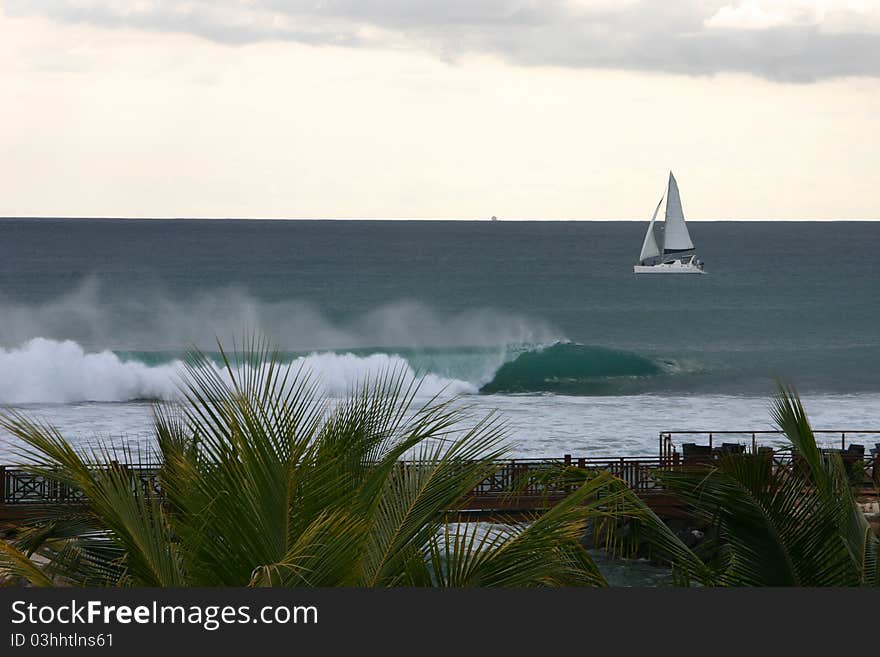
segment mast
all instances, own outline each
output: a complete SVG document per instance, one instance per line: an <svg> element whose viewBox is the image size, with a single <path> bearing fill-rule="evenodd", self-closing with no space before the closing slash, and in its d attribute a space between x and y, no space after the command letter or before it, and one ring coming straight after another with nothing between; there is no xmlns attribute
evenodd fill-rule
<svg viewBox="0 0 880 657"><path fill-rule="evenodd" d="M689 234L684 217L677 183L672 172L670 171L665 215L663 245L663 254L675 253L692 250L694 246Z"/></svg>
<svg viewBox="0 0 880 657"><path fill-rule="evenodd" d="M646 232L639 258L640 264L649 258L655 257L661 254L656 241L653 228L659 209L664 197L662 196L653 214Z"/></svg>

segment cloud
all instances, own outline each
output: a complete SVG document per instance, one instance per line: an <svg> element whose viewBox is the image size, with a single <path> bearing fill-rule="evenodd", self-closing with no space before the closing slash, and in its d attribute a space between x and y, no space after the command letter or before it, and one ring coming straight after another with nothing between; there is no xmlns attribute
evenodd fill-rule
<svg viewBox="0 0 880 657"><path fill-rule="evenodd" d="M829 77L880 76L880 0L684 0L661 2L654 0L102 0L7 0L3 6L8 15L42 15L56 21L192 34L221 43L243 44L269 40L284 40L316 45L356 47L417 48L451 60L470 54L494 54L517 64L655 71L698 75L740 71L776 80L806 82Z"/></svg>
<svg viewBox="0 0 880 657"><path fill-rule="evenodd" d="M826 32L870 31L877 32L880 27L880 3L873 0L744 0L738 3L727 4L723 6L704 23L706 27L739 30L762 30L781 27L816 27Z"/></svg>

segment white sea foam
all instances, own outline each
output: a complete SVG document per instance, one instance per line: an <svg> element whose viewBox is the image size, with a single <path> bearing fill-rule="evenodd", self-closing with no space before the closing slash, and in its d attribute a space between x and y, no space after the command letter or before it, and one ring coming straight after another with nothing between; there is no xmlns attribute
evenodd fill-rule
<svg viewBox="0 0 880 657"><path fill-rule="evenodd" d="M379 353L363 356L347 353L343 354L324 352L316 353L296 359L291 366L295 368L303 365L305 369L316 374L327 394L334 397L343 396L350 392L353 386L361 382L370 380L386 372L393 372L401 375L406 383L414 382L419 377L419 394L429 396L444 393L451 395L475 393L478 387L466 381L448 378L433 374L418 375L404 358L398 355Z"/></svg>
<svg viewBox="0 0 880 657"><path fill-rule="evenodd" d="M152 366L136 361L124 360L111 351L88 352L76 342L35 338L16 348L0 350L0 404L67 403L89 401L114 402L142 399L171 399L177 394L182 365L180 361ZM410 383L419 376L405 359L397 355L380 353L364 356L347 353L328 353L315 353L295 359L290 365L295 369L302 368L314 375L328 396L343 396L358 384L390 371L397 373ZM432 395L443 392L452 395L476 392L476 386L465 381L428 374L421 378L419 394Z"/></svg>
<svg viewBox="0 0 880 657"><path fill-rule="evenodd" d="M71 341L59 341L35 338L18 348L0 350L0 402L8 404L57 402L64 403L83 401L125 401L144 398L166 398L174 395L177 366L172 364L153 367L137 362L125 362L112 352L87 353L79 344Z"/></svg>

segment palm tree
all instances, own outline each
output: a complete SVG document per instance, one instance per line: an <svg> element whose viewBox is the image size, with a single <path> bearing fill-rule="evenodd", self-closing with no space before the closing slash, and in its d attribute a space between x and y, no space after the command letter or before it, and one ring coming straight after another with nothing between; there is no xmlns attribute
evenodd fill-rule
<svg viewBox="0 0 880 657"><path fill-rule="evenodd" d="M493 415L471 422L462 406L435 398L417 405L418 386L394 371L357 387L347 399L336 402L322 398L317 383L304 371L294 369L263 341L252 341L230 355L221 348L219 367L199 351L189 355L181 379L182 402L157 405L155 427L161 496L141 484L125 466L105 467L109 462L136 463L140 456L127 449L100 446L83 455L53 427L14 412L0 416L0 425L24 442L31 472L81 492L87 501L81 512L53 515L23 526L14 541L0 542L0 579L18 577L40 586L602 586L606 581L578 540L585 517L614 518L633 513L669 541L669 531L617 480L603 472L583 483L563 502L527 523L493 525L460 523L446 513L495 470L504 453L505 426ZM403 456L416 463L401 467Z"/></svg>
<svg viewBox="0 0 880 657"><path fill-rule="evenodd" d="M768 454L728 455L708 470L667 472L661 475L661 483L691 505L696 516L714 528L713 584L726 586L880 586L880 541L857 506L852 484L839 455L823 453L818 447L804 408L794 389L781 385L771 409L775 422L791 443L791 465L779 465Z"/></svg>

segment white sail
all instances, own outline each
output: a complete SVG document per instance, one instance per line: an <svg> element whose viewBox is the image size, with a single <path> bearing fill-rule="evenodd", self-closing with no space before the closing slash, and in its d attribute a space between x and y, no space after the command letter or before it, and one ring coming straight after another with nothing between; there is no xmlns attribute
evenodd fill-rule
<svg viewBox="0 0 880 657"><path fill-rule="evenodd" d="M660 207L663 201L662 195L650 221L643 243L639 258L639 262L643 262L647 259L660 255L660 251L655 238L654 231L654 223Z"/></svg>
<svg viewBox="0 0 880 657"><path fill-rule="evenodd" d="M689 250L694 248L685 222L677 182L670 170L665 218L663 249L663 254Z"/></svg>

